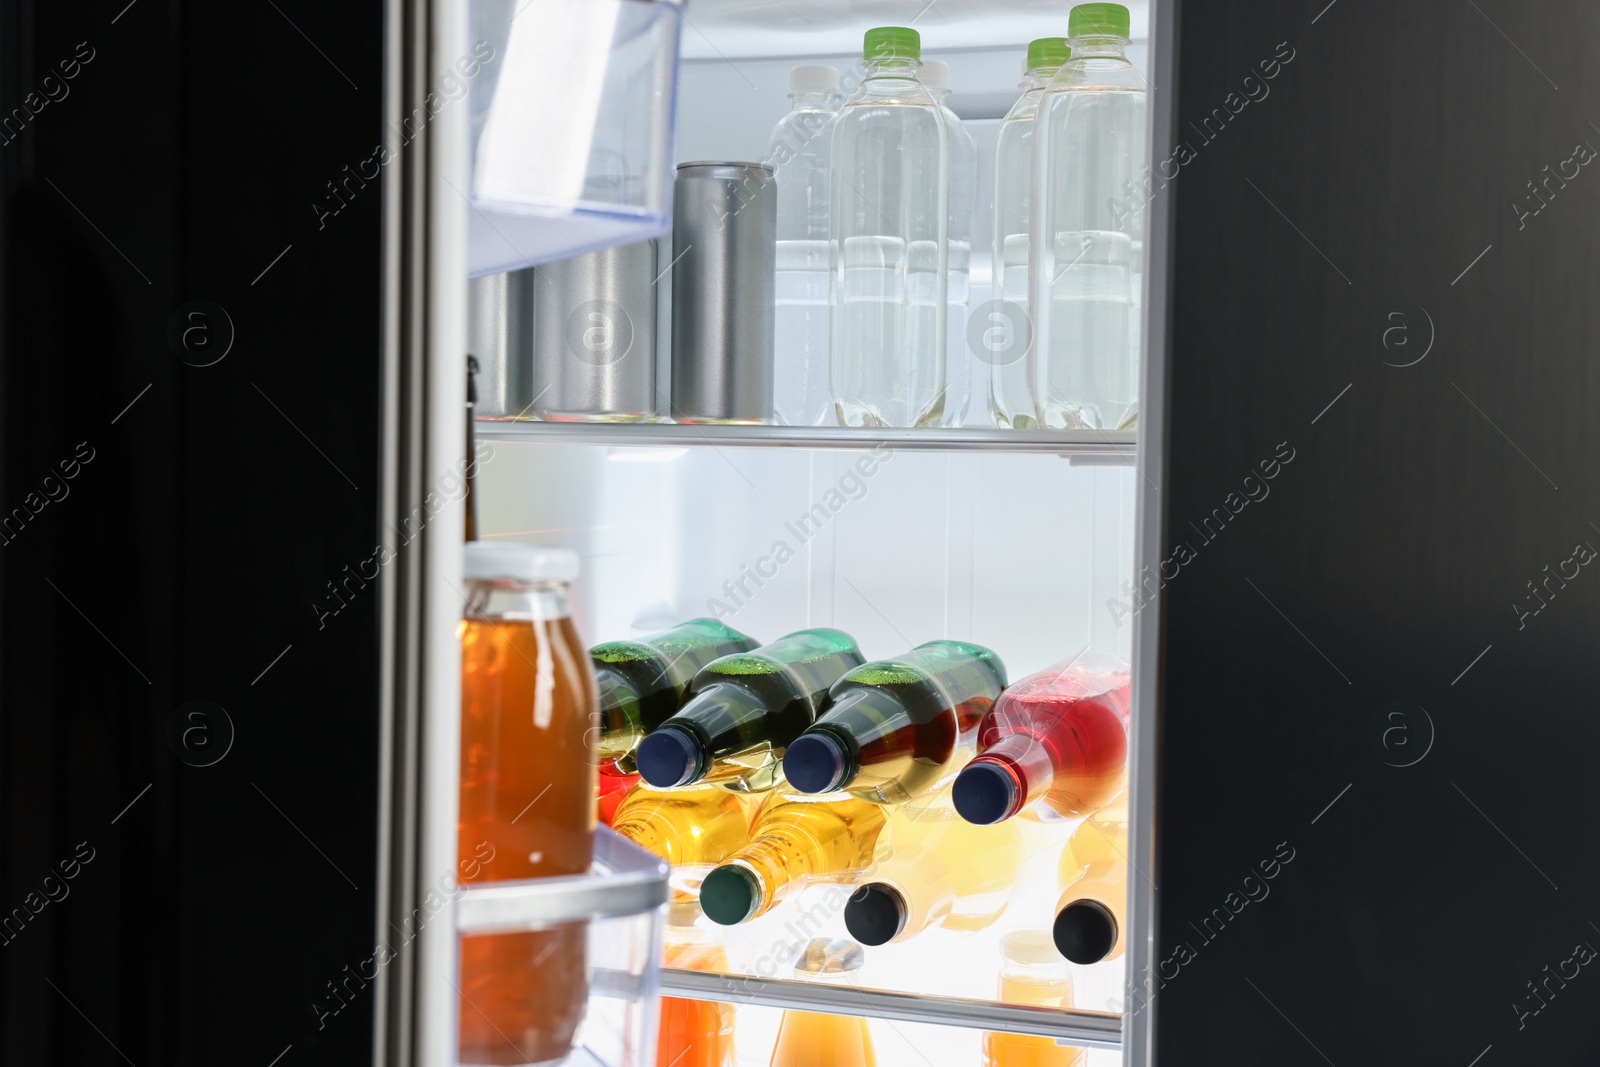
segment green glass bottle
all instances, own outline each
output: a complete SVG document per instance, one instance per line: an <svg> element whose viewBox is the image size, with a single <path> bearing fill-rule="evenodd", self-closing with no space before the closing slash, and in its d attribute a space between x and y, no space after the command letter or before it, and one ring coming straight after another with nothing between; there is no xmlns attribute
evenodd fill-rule
<svg viewBox="0 0 1600 1067"><path fill-rule="evenodd" d="M955 771L962 742L970 743L978 725L1007 684L1004 664L992 650L965 642L943 640L926 643L897 658L869 663L849 671L831 687L828 711L787 748L783 763L786 780L797 791L814 794L843 789L869 802L899 804L929 792Z"/></svg>
<svg viewBox="0 0 1600 1067"><path fill-rule="evenodd" d="M820 628L795 632L752 651L727 656L707 664L691 682L684 707L644 739L635 755L638 771L648 784L663 789L704 781L742 792L772 788L785 746L813 724L822 709L830 685L865 660L853 639L839 630Z"/></svg>
<svg viewBox="0 0 1600 1067"><path fill-rule="evenodd" d="M699 618L636 640L607 642L589 650L599 687L601 732L597 747L601 772L618 776L635 774L634 754L642 738L679 711L691 680L706 664L725 656L758 648L759 642L715 619Z"/></svg>

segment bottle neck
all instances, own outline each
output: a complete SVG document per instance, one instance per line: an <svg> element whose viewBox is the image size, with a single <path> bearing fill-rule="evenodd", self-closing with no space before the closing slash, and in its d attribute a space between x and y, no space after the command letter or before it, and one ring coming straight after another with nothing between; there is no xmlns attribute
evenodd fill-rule
<svg viewBox="0 0 1600 1067"><path fill-rule="evenodd" d="M568 617L570 613L565 584L560 582L528 582L505 579L487 580L471 579L466 582L467 604L465 610L465 618L503 618L546 621Z"/></svg>
<svg viewBox="0 0 1600 1067"><path fill-rule="evenodd" d="M789 97L792 103L792 109L797 111L804 110L816 110L831 111L839 95L835 92L819 92L805 92L791 93Z"/></svg>
<svg viewBox="0 0 1600 1067"><path fill-rule="evenodd" d="M1056 66L1046 66L1029 69L1025 76L1028 91L1043 89L1056 75L1060 68Z"/></svg>
<svg viewBox="0 0 1600 1067"><path fill-rule="evenodd" d="M1083 60L1094 59L1126 59L1127 38L1111 35L1087 35L1070 40L1071 56L1070 62L1075 63Z"/></svg>
<svg viewBox="0 0 1600 1067"><path fill-rule="evenodd" d="M920 61L905 57L878 57L863 59L865 79L880 78L900 78L915 79L917 70L921 67Z"/></svg>
<svg viewBox="0 0 1600 1067"><path fill-rule="evenodd" d="M1045 795L1051 786L1055 771L1047 749L1029 734L1017 733L1003 738L992 745L973 761L997 765L1011 777L1015 790L1012 803L1005 817L1013 816Z"/></svg>

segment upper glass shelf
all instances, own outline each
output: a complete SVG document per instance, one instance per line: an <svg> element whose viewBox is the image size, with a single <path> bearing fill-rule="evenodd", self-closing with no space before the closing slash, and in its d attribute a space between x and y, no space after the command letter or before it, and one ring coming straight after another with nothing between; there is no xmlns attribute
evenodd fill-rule
<svg viewBox="0 0 1600 1067"><path fill-rule="evenodd" d="M475 425L479 438L537 443L664 447L692 446L864 450L885 446L896 449L942 452L1005 452L1062 455L1076 463L1132 466L1136 458L1136 431L1072 430L1010 430L990 428L945 429L808 427L762 425L559 423L540 421L478 418Z"/></svg>

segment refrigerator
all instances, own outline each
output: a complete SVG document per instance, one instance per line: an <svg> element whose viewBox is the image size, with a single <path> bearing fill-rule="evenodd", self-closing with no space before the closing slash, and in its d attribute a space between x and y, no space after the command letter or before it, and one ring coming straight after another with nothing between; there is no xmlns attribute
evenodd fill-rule
<svg viewBox="0 0 1600 1067"><path fill-rule="evenodd" d="M990 1033L1058 1040L1036 1062L1091 1064L1591 1062L1582 973L1597 938L1584 653L1598 607L1581 572L1600 533L1585 477L1595 468L1588 239L1600 217L1582 172L1600 137L1586 110L1600 17L1580 4L1134 3L1130 59L1149 82L1150 138L1139 421L1131 431L1010 431L987 426L881 431L759 426L597 425L468 416L469 283L666 234L676 162L765 159L794 64L855 65L866 28L910 24L951 72L951 104L980 155L970 309L986 301L993 141L1030 38L1065 35L1068 5L1022 0L596 0L208 9L116 3L90 13L6 0L0 129L5 507L0 550L0 793L6 921L0 975L5 1063L455 1064L456 960L462 930L509 929L537 909L591 908L605 962L587 1063L646 1062L658 995L735 1004L738 1064L767 1064L784 1010L864 1017L881 1064L981 1064ZM816 885L720 937L725 971L660 966L664 871L635 855L609 855L588 890L500 899L440 882L455 869L464 477L471 423L477 537L576 549L574 620L587 642L630 638L709 613L764 639L813 625L843 628L875 659L942 637L994 648L1014 679L1085 651L1124 657L1132 666L1125 955L1068 973L1072 997L1042 1012L999 997L1000 939L1050 927L1068 821L1043 820L1002 913L980 930L937 929L868 950L847 983L795 975L796 945L844 935L839 885ZM597 144L614 147L629 176L606 202L544 202L516 173L571 187ZM492 150L492 101L511 92L541 137Z"/></svg>

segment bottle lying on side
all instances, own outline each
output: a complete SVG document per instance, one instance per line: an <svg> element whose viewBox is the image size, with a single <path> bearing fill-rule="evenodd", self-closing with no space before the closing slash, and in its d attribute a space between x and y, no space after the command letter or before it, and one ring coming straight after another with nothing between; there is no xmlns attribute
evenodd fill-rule
<svg viewBox="0 0 1600 1067"><path fill-rule="evenodd" d="M712 618L693 619L670 629L634 640L606 642L589 649L599 688L600 736L597 747L602 775L630 775L635 773L634 754L642 738L677 712L696 673L713 660L758 647L759 642Z"/></svg>
<svg viewBox="0 0 1600 1067"><path fill-rule="evenodd" d="M1089 816L1075 829L1063 851L1057 875L1064 891L1059 901L1051 934L1058 950L1072 963L1091 964L1120 956L1124 949L1126 880L1129 863L1127 847L1127 808L1122 802Z"/></svg>
<svg viewBox="0 0 1600 1067"><path fill-rule="evenodd" d="M660 789L705 782L740 791L754 792L771 788L776 779L785 747L811 725L821 712L830 685L865 660L853 639L839 630L821 628L798 631L751 651L723 657L705 665L690 682L684 707L643 739L634 757L643 780Z"/></svg>
<svg viewBox="0 0 1600 1067"><path fill-rule="evenodd" d="M750 841L751 817L756 806L752 797L709 786L659 791L642 782L632 786L617 809L612 825L614 831L663 859L675 868L716 866Z"/></svg>
<svg viewBox="0 0 1600 1067"><path fill-rule="evenodd" d="M848 796L813 797L773 791L757 813L751 842L706 876L700 887L700 904L707 917L722 925L736 925L763 914L793 889L808 882L822 880L853 882L885 854L885 808Z"/></svg>
<svg viewBox="0 0 1600 1067"><path fill-rule="evenodd" d="M1063 816L1086 815L1111 801L1123 788L1130 702L1128 665L1113 657L1091 652L1029 676L1006 689L978 729L978 756L959 772L952 793L956 810L969 822L985 824L1006 820L1040 799Z"/></svg>
<svg viewBox="0 0 1600 1067"><path fill-rule="evenodd" d="M947 789L933 805L900 808L890 816L886 830L888 858L872 870L869 881L858 884L844 910L845 926L853 938L868 946L904 941L935 925L957 930L980 930L992 924L1006 908L1026 851L1022 827L1013 820L994 826L978 826L961 820L950 806Z"/></svg>
<svg viewBox="0 0 1600 1067"><path fill-rule="evenodd" d="M942 640L926 643L897 658L871 662L852 669L831 686L828 706L821 718L788 746L783 761L785 780L800 792L817 794L840 790L875 803L900 804L935 790L957 769L959 745L970 742L976 729L1006 686L1005 666L997 655L985 647L957 641Z"/></svg>

